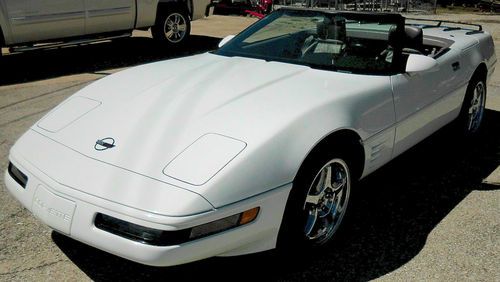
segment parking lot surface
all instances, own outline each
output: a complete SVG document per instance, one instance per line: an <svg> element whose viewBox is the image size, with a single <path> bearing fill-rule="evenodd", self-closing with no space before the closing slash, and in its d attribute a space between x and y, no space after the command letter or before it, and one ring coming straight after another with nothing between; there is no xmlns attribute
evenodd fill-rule
<svg viewBox="0 0 500 282"><path fill-rule="evenodd" d="M283 257L270 252L233 258L215 258L180 266L164 268L147 267L108 254L58 234L42 224L9 195L4 184L0 180L0 281L89 280L161 280L172 281L202 279L233 280L242 278L260 280L417 280L454 281L459 280L500 281L500 70L490 83L484 125L476 143L467 144L451 138L448 129L442 130L358 184L357 201L348 224L337 241L315 252L289 257ZM18 137L47 112L70 95L92 82L122 69L145 63L208 51L215 48L222 37L239 32L256 20L252 18L211 16L193 23L193 36L185 50L166 50L151 39L148 32L135 32L134 37L106 43L20 54L9 54L4 48L0 76L0 171L5 171L8 163L8 151ZM443 18L481 23L494 37L497 55L500 56L500 20L498 16L464 14L439 16Z"/></svg>

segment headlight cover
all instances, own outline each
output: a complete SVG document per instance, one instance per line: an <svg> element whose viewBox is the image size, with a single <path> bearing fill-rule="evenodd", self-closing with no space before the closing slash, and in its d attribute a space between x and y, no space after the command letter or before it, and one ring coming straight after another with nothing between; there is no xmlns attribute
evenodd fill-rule
<svg viewBox="0 0 500 282"><path fill-rule="evenodd" d="M50 132L55 133L66 127L101 105L101 102L89 98L83 97L71 97L60 105L50 112L37 123L37 126L40 128Z"/></svg>
<svg viewBox="0 0 500 282"><path fill-rule="evenodd" d="M163 173L167 176L195 186L199 186L204 185L244 150L247 144L240 140L218 134L210 133L202 136L184 150L178 155L164 168Z"/></svg>

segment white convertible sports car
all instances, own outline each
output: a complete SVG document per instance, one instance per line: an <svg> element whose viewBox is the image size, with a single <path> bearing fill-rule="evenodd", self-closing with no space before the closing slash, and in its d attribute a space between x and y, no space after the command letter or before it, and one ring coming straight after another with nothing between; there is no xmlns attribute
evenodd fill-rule
<svg viewBox="0 0 500 282"><path fill-rule="evenodd" d="M237 35L223 40L217 51L131 68L100 80L81 90L54 109L28 130L11 149L5 183L10 192L39 219L57 231L92 246L140 263L159 266L175 265L214 256L227 256L251 253L279 247L320 246L331 240L341 224L348 207L353 183L371 173L453 120L463 135L470 136L478 130L484 113L487 82L495 68L496 60L492 38L478 26L471 29L445 26L443 22L405 24L405 18L397 14L374 14L294 9L279 9Z"/></svg>

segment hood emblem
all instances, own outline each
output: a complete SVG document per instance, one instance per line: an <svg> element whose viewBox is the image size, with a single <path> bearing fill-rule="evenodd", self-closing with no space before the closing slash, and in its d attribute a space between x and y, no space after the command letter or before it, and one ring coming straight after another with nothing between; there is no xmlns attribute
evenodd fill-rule
<svg viewBox="0 0 500 282"><path fill-rule="evenodd" d="M110 149L116 146L115 144L115 140L113 138L109 137L105 138L97 140L94 146L94 149L98 151L103 151L109 149Z"/></svg>

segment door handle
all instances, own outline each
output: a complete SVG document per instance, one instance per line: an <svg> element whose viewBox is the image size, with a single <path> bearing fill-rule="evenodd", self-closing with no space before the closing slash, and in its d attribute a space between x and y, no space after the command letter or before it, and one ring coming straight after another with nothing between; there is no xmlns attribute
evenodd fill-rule
<svg viewBox="0 0 500 282"><path fill-rule="evenodd" d="M460 63L458 62L454 62L452 65L453 71L456 71L460 69Z"/></svg>

